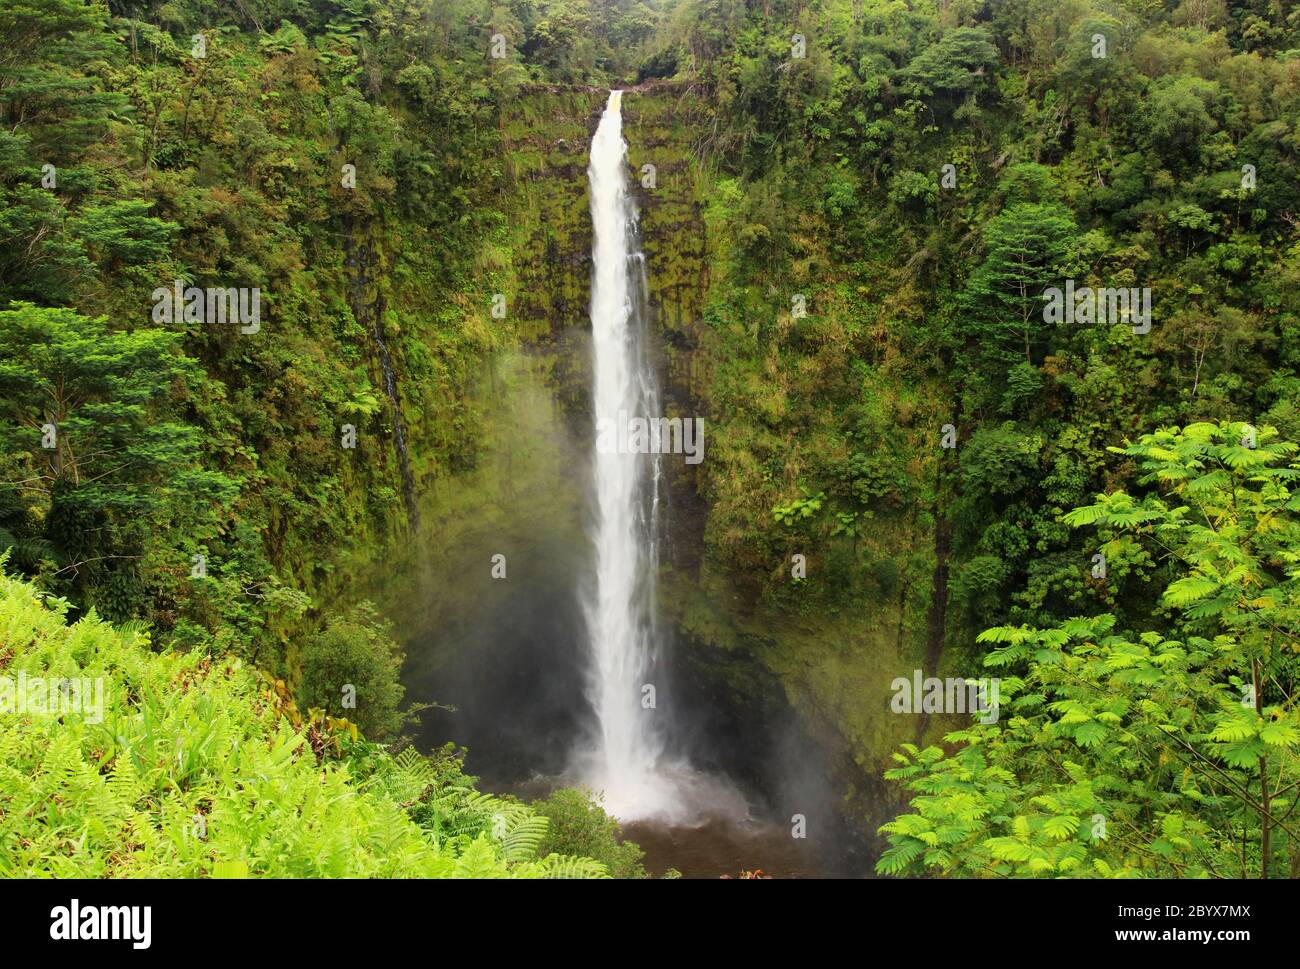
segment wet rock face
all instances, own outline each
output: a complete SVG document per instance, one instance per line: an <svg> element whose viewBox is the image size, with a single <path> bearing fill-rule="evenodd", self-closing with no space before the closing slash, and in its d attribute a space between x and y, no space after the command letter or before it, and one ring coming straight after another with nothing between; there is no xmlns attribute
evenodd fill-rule
<svg viewBox="0 0 1300 969"><path fill-rule="evenodd" d="M575 420L590 413L584 362L571 357L589 330L592 231L586 168L591 140L608 93L602 89L535 86L525 90L503 127L514 196L509 223L511 316L522 342L552 356L554 390ZM691 151L704 117L701 105L671 84L652 83L628 89L624 99L624 135L629 147L629 183L639 211L656 353L665 403L671 413L694 414L699 390L691 353L699 346L698 329L708 283L707 242ZM671 484L683 505L693 503L694 481L679 474Z"/></svg>
<svg viewBox="0 0 1300 969"><path fill-rule="evenodd" d="M512 302L524 339L546 341L564 328L586 328L590 291L591 228L586 169L590 143L607 92L596 89L535 88L525 93L503 129L515 196L508 230L515 297ZM643 243L649 269L650 297L661 327L678 337L697 324L707 284L706 241L689 149L696 139L698 107L667 85L630 89L624 103L626 140L629 146L630 182L640 212ZM654 166L651 178L645 166Z"/></svg>
<svg viewBox="0 0 1300 969"><path fill-rule="evenodd" d="M663 615L682 688L673 693L699 764L737 776L778 812L817 815L820 830L842 813L883 820L875 765L862 763L863 749L885 751L897 745L868 714L876 707L870 685L850 671L834 674L853 685L847 697L819 671L848 663L839 644L856 631L805 616L797 629L773 622L749 576L713 560L705 540L710 519L708 475L720 473L706 461L701 467L665 461L668 528L661 545ZM573 441L586 440L590 425L590 320L592 230L587 170L591 139L608 95L606 90L540 87L523 92L502 123L510 213L498 239L501 285L508 288L509 324L556 409L555 419ZM711 181L697 163L696 151L711 123L705 102L667 84L627 90L623 103L629 186L636 200L647 275L652 355L667 415L703 416L709 433L716 433L707 405L720 361L717 341L702 317L711 286L726 285L725 273L713 266L720 240L710 238L705 216ZM432 697L465 710L431 731L486 752L493 747L507 752L501 763L475 769L508 776L517 765L556 766L580 722L579 662L571 649L582 633L566 585L542 583L518 610L504 602L468 617L443 615L427 631L453 623L460 645L426 631L430 647L453 665L423 674ZM580 495L574 494L517 536L521 548L549 546L536 560L560 562L563 542L582 544ZM478 643L478 657L503 673L484 695L477 662L453 669L466 640ZM536 710L512 693L514 676L519 671L518 685L541 682ZM551 481L585 482L585 471L575 466L549 471ZM512 708L511 722L535 724L508 736L497 711ZM551 541L549 529L562 521L565 536ZM559 654L546 645L552 639L565 642ZM514 456L510 474L520 473L520 455Z"/></svg>

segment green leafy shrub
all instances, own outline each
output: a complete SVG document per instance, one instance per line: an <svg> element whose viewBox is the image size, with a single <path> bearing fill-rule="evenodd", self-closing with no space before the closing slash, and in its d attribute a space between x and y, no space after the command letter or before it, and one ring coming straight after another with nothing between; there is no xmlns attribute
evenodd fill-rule
<svg viewBox="0 0 1300 969"><path fill-rule="evenodd" d="M354 720L371 739L382 739L395 735L401 728L405 718L398 708L405 692L399 681L402 653L369 603L362 603L347 617L332 619L321 632L308 641L302 654L303 672L299 692L302 705ZM348 699L355 699L355 707L346 706Z"/></svg>
<svg viewBox="0 0 1300 969"><path fill-rule="evenodd" d="M539 848L542 853L553 853L588 856L604 864L613 878L645 878L647 873L640 863L644 853L636 843L622 840L617 821L605 812L598 802L583 790L564 788L556 791L547 798L534 803L532 807L551 822Z"/></svg>
<svg viewBox="0 0 1300 969"><path fill-rule="evenodd" d="M1108 553L1132 545L1153 545L1177 563L1160 603L1177 616L1176 635L1125 632L1113 614L1070 619L1046 629L1009 625L986 630L978 639L993 646L983 664L1001 670L999 719L946 735L955 753L905 744L888 776L913 792L912 810L881 827L891 843L877 865L882 874L925 873L971 877L1300 877L1300 834L1293 817L1300 780L1300 718L1292 701L1299 666L1293 633L1300 608L1300 499L1292 489L1300 474L1296 444L1277 440L1275 429L1222 421L1161 430L1114 452L1139 462L1151 491L1138 497L1117 490L1063 516L1066 524L1102 529Z"/></svg>

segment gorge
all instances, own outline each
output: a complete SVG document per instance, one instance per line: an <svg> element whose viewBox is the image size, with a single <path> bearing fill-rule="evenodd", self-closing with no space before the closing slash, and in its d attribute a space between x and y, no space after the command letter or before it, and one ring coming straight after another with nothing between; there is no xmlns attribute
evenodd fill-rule
<svg viewBox="0 0 1300 969"><path fill-rule="evenodd" d="M590 221L575 227L575 246L590 239L590 335L502 360L511 375L493 383L492 395L509 406L500 418L508 457L493 475L499 515L461 507L456 517L485 521L504 532L496 546L443 538L440 551L455 563L474 562L499 547L511 565L503 583L486 577L462 614L442 614L437 632L426 628L409 641L407 685L411 698L451 703L459 712L433 713L422 733L431 745L450 733L471 749L467 763L493 789L537 796L566 783L590 790L648 852L652 868L684 866L687 874L715 876L750 866L790 875L835 872L853 852L852 835L832 806L828 787L814 772L824 755L780 748L813 744L778 702L772 724L730 696L728 683L697 668L688 652L675 669L670 645L683 634L659 587L660 544L665 541L677 558L699 552L687 472L703 458L703 420L685 413L667 417L659 386L668 365L659 317L675 308L652 297L658 264L691 240L658 235L659 251L648 258L640 246L639 215L622 128L625 97L636 103L643 93L613 91L603 109L589 98L591 135L564 140L575 155L591 145L587 177ZM421 592L446 607L445 586L436 579ZM811 814L818 837L791 839L790 826L805 828ZM537 375L560 368L575 375L567 385ZM565 386L592 409L564 408ZM523 266L554 287L558 280L539 267ZM558 463L542 455L549 443L560 451ZM748 795L732 783L729 773L740 773ZM434 528L447 525L434 504ZM690 405L679 391L671 406Z"/></svg>
<svg viewBox="0 0 1300 969"><path fill-rule="evenodd" d="M255 0L49 0L0 4L0 677L104 678L104 727L79 714L0 730L0 811L15 870L34 875L551 877L656 876L1218 877L1300 875L1297 677L1292 442L1300 441L1300 16L1285 3L1214 0ZM184 832L196 812L212 837L199 843Z"/></svg>

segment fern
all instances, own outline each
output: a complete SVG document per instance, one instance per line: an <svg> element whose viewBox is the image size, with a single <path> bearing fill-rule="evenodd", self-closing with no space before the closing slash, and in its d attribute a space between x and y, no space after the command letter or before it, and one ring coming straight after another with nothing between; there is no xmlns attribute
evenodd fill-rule
<svg viewBox="0 0 1300 969"><path fill-rule="evenodd" d="M610 877L606 867L599 862L586 858L550 854L535 866L541 877L549 879L602 879Z"/></svg>
<svg viewBox="0 0 1300 969"><path fill-rule="evenodd" d="M499 833L497 839L501 846L502 857L508 862L526 861L534 856L547 831L548 818L538 815L528 815L514 818L504 830Z"/></svg>
<svg viewBox="0 0 1300 969"><path fill-rule="evenodd" d="M588 858L535 859L549 821L524 804L479 792L454 764L437 768L411 748L391 756L375 744L358 743L358 760L316 762L303 731L265 706L262 683L236 664L212 664L198 654L154 653L141 629L117 630L91 615L68 627L62 607L47 608L30 584L0 575L0 634L13 654L8 670L48 678L104 677L102 723L74 711L61 717L21 713L8 717L0 734L1 874L7 877L604 877L604 868ZM368 771L365 784L353 779L354 767Z"/></svg>

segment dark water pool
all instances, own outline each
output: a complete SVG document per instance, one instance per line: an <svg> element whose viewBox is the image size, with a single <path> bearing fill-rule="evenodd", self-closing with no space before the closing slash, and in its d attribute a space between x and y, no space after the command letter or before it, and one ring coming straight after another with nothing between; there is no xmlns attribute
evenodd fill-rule
<svg viewBox="0 0 1300 969"><path fill-rule="evenodd" d="M856 869L846 857L834 861L806 841L791 837L789 829L758 822L740 825L717 820L696 828L671 828L649 823L634 823L623 826L624 835L645 850L644 866L652 875L660 875L670 868L678 870L684 878L746 877L746 873L775 878L863 877L866 872Z"/></svg>
<svg viewBox="0 0 1300 969"><path fill-rule="evenodd" d="M840 825L825 825L820 817L803 820L803 837L793 836L793 825L776 821L771 810L755 799L751 801L751 818L743 821L716 819L689 826L670 825L651 820L626 822L621 825L623 839L637 843L644 852L642 863L649 875L659 878L671 869L690 879L758 877L786 879L870 877L871 865L865 848L848 836ZM482 778L480 785L483 789L531 800L547 797L563 781L535 776L526 781L496 782Z"/></svg>

